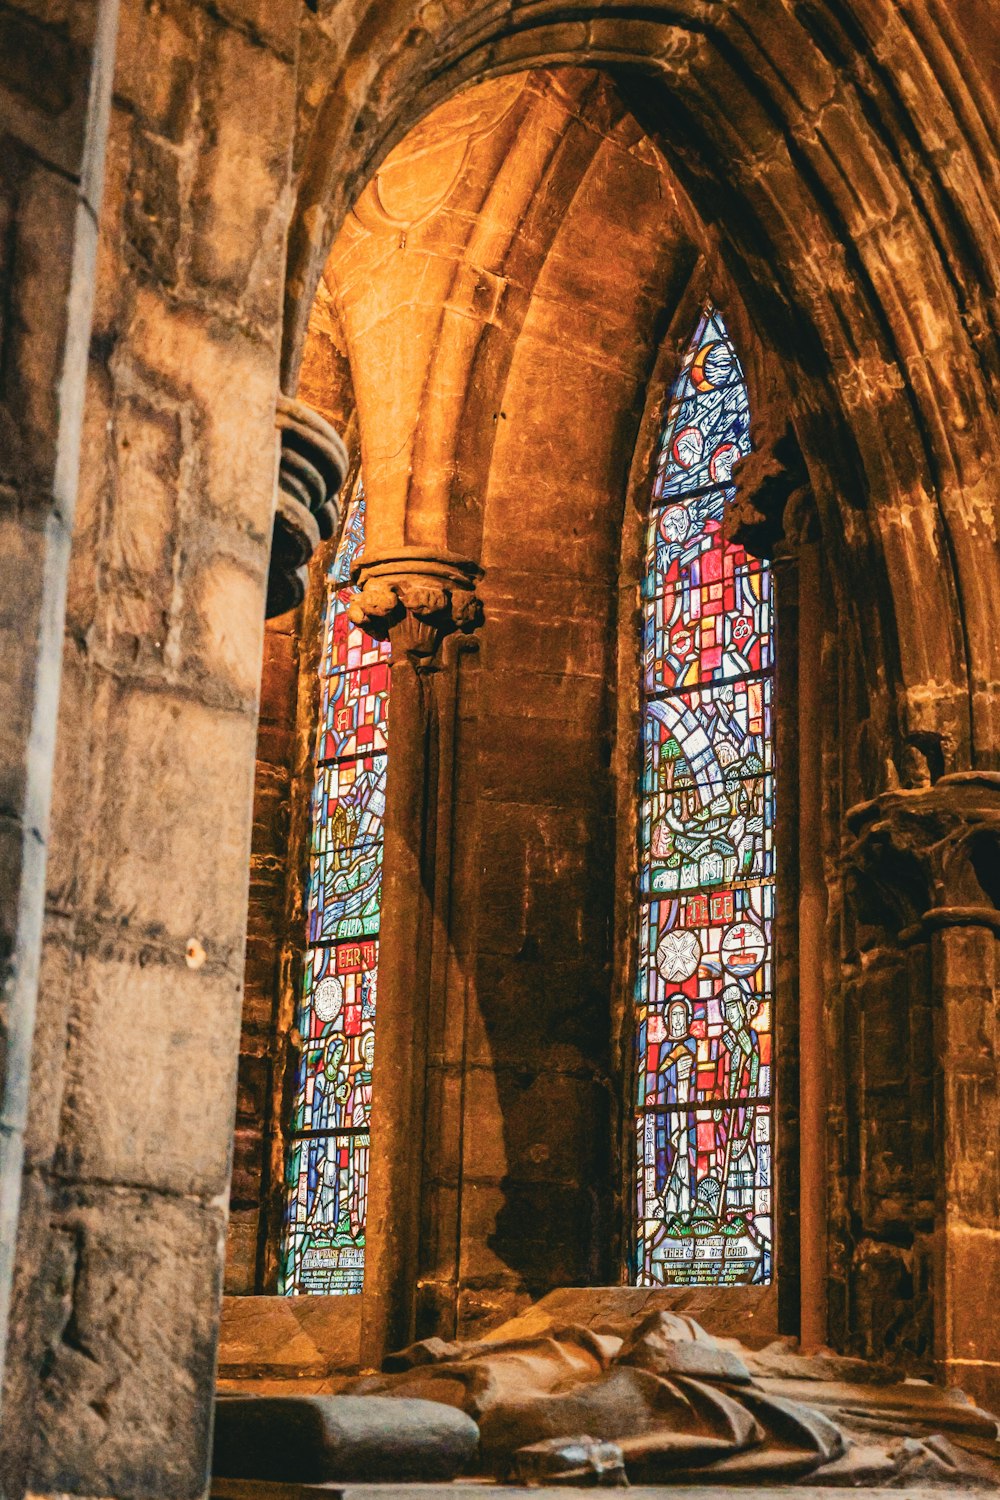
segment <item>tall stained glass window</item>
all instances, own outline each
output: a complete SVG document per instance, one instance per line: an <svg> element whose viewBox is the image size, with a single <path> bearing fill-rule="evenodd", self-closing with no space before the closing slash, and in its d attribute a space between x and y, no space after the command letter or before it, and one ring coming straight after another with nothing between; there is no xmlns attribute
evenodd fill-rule
<svg viewBox="0 0 1000 1500"><path fill-rule="evenodd" d="M364 543L365 503L360 485L349 507L344 533L328 576L322 657L320 713L312 803L307 908L307 949L297 1019L302 1048L296 1081L287 1174L286 1218L279 1291L286 1293L358 1293L363 1280L378 957L390 659L390 643L377 641L349 621L351 564Z"/></svg>
<svg viewBox="0 0 1000 1500"><path fill-rule="evenodd" d="M721 526L734 462L750 450L747 390L739 360L719 311L708 305L699 322L667 404L651 504L643 586L642 762L639 875L639 946L636 997L637 1282L642 1285L769 1283L771 1276L772 1208L772 1041L774 857L772 578L768 566L722 536Z"/></svg>

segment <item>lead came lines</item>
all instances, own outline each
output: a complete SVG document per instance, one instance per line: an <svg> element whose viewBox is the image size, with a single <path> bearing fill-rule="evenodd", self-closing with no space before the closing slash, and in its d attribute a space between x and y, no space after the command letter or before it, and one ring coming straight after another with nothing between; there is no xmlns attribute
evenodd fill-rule
<svg viewBox="0 0 1000 1500"><path fill-rule="evenodd" d="M774 904L771 593L769 567L722 538L721 521L735 462L749 451L749 414L742 372L719 312L706 306L668 403L650 512L643 600L643 769L640 812L640 946L636 993L638 1201L637 1280L643 1285L765 1283L771 1276L772 931Z"/></svg>

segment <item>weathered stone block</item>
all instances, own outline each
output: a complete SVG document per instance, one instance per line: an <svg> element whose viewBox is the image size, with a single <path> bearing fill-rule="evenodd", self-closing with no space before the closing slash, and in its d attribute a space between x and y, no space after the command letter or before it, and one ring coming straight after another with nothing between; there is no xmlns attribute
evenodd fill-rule
<svg viewBox="0 0 1000 1500"><path fill-rule="evenodd" d="M505 715L482 714L480 721L482 734L479 756L479 794L482 798L530 803L538 807L546 806L599 808L610 804L613 789L608 767L610 759L609 737L598 722L578 733L562 722L533 718L527 705L518 706L515 699Z"/></svg>
<svg viewBox="0 0 1000 1500"><path fill-rule="evenodd" d="M6 13L0 21L0 84L24 96L35 108L55 117L64 113L78 86L78 67L69 38L57 30L15 10Z"/></svg>
<svg viewBox="0 0 1000 1500"><path fill-rule="evenodd" d="M132 132L132 149L123 227L129 244L134 254L156 280L168 286L174 286L179 279L182 232L182 201L186 163L175 146L138 128Z"/></svg>
<svg viewBox="0 0 1000 1500"><path fill-rule="evenodd" d="M189 937L199 938L211 957L234 963L241 960L245 922L253 750L253 717L211 708L178 693L152 691L106 682L98 694L94 716L105 746L98 816L103 835L95 852L93 899L105 922L127 924L177 944L179 958Z"/></svg>
<svg viewBox="0 0 1000 1500"><path fill-rule="evenodd" d="M0 80L8 144L16 137L41 161L52 163L57 171L70 175L80 173L83 163L90 59L98 12L96 0L80 0L72 5L63 0L19 0L5 7L0 26Z"/></svg>
<svg viewBox="0 0 1000 1500"><path fill-rule="evenodd" d="M361 1306L361 1297L312 1295L305 1297L224 1297L222 1307L219 1348L219 1379L236 1379L267 1375L291 1379L307 1375L322 1376L335 1369L348 1369L357 1367Z"/></svg>
<svg viewBox="0 0 1000 1500"><path fill-rule="evenodd" d="M174 964L103 948L84 957L74 989L73 1024L74 1043L69 1062L60 1156L62 1172L79 1178L129 1183L176 1193L215 1195L225 1191L228 1179L235 1098L236 1049L240 1014L240 984L230 973L186 967L180 951Z"/></svg>
<svg viewBox="0 0 1000 1500"><path fill-rule="evenodd" d="M450 1479L474 1465L480 1436L475 1422L459 1409L434 1401L374 1396L279 1397L226 1397L217 1401L213 1473L226 1476L313 1483L343 1478L370 1481Z"/></svg>
<svg viewBox="0 0 1000 1500"><path fill-rule="evenodd" d="M946 1333L949 1358L1000 1364L1000 1330L995 1313L1000 1303L1000 1233L995 1224L987 1228L972 1228L957 1224L948 1228L944 1248L945 1271L948 1303Z"/></svg>
<svg viewBox="0 0 1000 1500"><path fill-rule="evenodd" d="M44 744L50 748L56 727L47 717L55 712L55 683L49 680L54 659L58 660L59 638L48 568L65 564L69 549L66 534L57 517L36 510L20 515L10 506L0 503L0 647L5 668L0 686L0 808L26 817L44 837L47 820L32 788L28 750L29 734L44 734Z"/></svg>
<svg viewBox="0 0 1000 1500"><path fill-rule="evenodd" d="M296 0L217 0L215 8L219 14L250 35L254 40L269 47L286 60L291 60L294 54L300 20L300 11Z"/></svg>
<svg viewBox="0 0 1000 1500"><path fill-rule="evenodd" d="M245 526L263 546L269 544L277 467L274 415L277 390L277 360L273 348L236 327L192 307L178 307L150 288L139 288L127 332L130 360L188 410L199 457L198 473L206 505L228 523Z"/></svg>
<svg viewBox="0 0 1000 1500"><path fill-rule="evenodd" d="M464 1170L466 1178L482 1180L516 1179L519 1183L542 1182L585 1185L597 1181L610 1152L608 1092L599 1082L568 1077L545 1070L532 1075L523 1071L473 1069L468 1072L465 1088L467 1117L472 1127L464 1132Z"/></svg>
<svg viewBox="0 0 1000 1500"><path fill-rule="evenodd" d="M461 1263L463 1284L484 1286L499 1278L502 1285L509 1271L519 1272L529 1286L537 1289L563 1285L598 1283L610 1274L607 1266L596 1258L602 1247L606 1250L608 1239L599 1228L601 1216L596 1194L589 1189L546 1183L523 1183L505 1179L501 1184L467 1182L463 1196Z"/></svg>
<svg viewBox="0 0 1000 1500"><path fill-rule="evenodd" d="M100 612L102 633L111 653L128 661L162 662L168 655L168 640L179 624L173 618L175 590L175 552L179 541L178 510L181 503L182 434L180 416L138 396L118 401L113 414L114 482L107 509L108 534L103 547Z"/></svg>
<svg viewBox="0 0 1000 1500"><path fill-rule="evenodd" d="M280 273L284 256L278 227L285 222L285 194L290 163L290 130L294 108L294 70L271 52L256 45L236 29L212 26L207 39L200 106L206 135L191 193L192 229L190 270L193 278L236 306L246 306L249 299L257 315L273 320L280 304Z"/></svg>
<svg viewBox="0 0 1000 1500"><path fill-rule="evenodd" d="M261 721L258 730L258 763L278 767L290 767L294 762L297 735L294 724L283 724Z"/></svg>
<svg viewBox="0 0 1000 1500"><path fill-rule="evenodd" d="M482 888L490 890L490 901L479 910L478 951L490 954L520 954L526 958L558 963L587 956L603 962L610 938L609 882L612 877L610 863L598 855L610 830L581 811L547 807L542 809L514 802L483 802L478 813Z"/></svg>
<svg viewBox="0 0 1000 1500"><path fill-rule="evenodd" d="M50 1166L58 1144L65 1081L67 1033L70 1019L70 1005L77 959L74 950L72 924L66 919L49 915L44 927L31 1062L30 1103L24 1141L26 1168Z"/></svg>
<svg viewBox="0 0 1000 1500"><path fill-rule="evenodd" d="M608 587L574 581L563 586L541 583L527 574L504 575L500 561L480 585L489 631L483 635L484 664L491 669L512 670L530 662L533 672L563 675L569 663L574 663L576 674L597 677L606 683L613 655L608 642Z"/></svg>
<svg viewBox="0 0 1000 1500"><path fill-rule="evenodd" d="M266 560L262 554L251 561L228 555L220 549L210 549L185 573L184 586L190 609L185 625L185 651L195 671L203 674L236 701L255 706L259 684L263 615L262 602L266 585Z"/></svg>
<svg viewBox="0 0 1000 1500"><path fill-rule="evenodd" d="M0 388L12 429L6 433L2 472L12 477L26 503L55 496L62 501L66 520L71 521L76 472L65 446L70 436L68 417L76 408L76 391L71 383L65 387L66 399L60 404L59 393L67 359L89 332L74 317L69 295L75 253L85 264L84 242L96 241L96 228L80 211L77 186L34 162L21 164L11 143L5 171L16 185L11 233L17 275L12 279L3 324L4 379ZM59 467L61 445L65 456L65 478Z"/></svg>
<svg viewBox="0 0 1000 1500"><path fill-rule="evenodd" d="M232 1170L230 1189L230 1202L233 1207L257 1206L261 1197L261 1160L264 1146L262 1126L238 1125L233 1136Z"/></svg>
<svg viewBox="0 0 1000 1500"><path fill-rule="evenodd" d="M115 91L143 125L166 140L179 145L188 134L197 107L196 76L202 24L197 8L176 0L153 7L141 0L125 0L121 7L116 58Z"/></svg>
<svg viewBox="0 0 1000 1500"><path fill-rule="evenodd" d="M293 726L295 720L297 701L299 646L298 633L276 626L273 621L266 621L263 642L263 656L260 679L260 717L262 721L272 721L276 725Z"/></svg>
<svg viewBox="0 0 1000 1500"><path fill-rule="evenodd" d="M221 1275L223 1215L193 1202L117 1188L64 1189L57 1198L49 1256L39 1278L47 1313L42 1364L44 1374L33 1464L33 1488L52 1491L71 1491L84 1473L97 1492L140 1500L152 1493L184 1500L201 1492L207 1466L210 1412L203 1395L212 1385Z"/></svg>
<svg viewBox="0 0 1000 1500"><path fill-rule="evenodd" d="M552 962L520 955L485 955L478 956L475 966L475 998L469 1009L467 1052L470 1063L530 1067L543 1055L552 1071L579 1069L606 1056L608 1045L608 994L606 974L583 959Z"/></svg>
<svg viewBox="0 0 1000 1500"><path fill-rule="evenodd" d="M260 1221L260 1210L256 1207L235 1207L230 1203L226 1241L226 1259L224 1275L224 1294L243 1301L257 1290L256 1271Z"/></svg>

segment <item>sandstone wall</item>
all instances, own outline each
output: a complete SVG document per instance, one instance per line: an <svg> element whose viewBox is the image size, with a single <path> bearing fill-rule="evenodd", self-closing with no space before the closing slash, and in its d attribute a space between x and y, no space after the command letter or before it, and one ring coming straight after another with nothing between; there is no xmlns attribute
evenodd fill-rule
<svg viewBox="0 0 1000 1500"><path fill-rule="evenodd" d="M4 1431L9 1487L120 1495L197 1495L204 1484L230 1163L245 932L251 798L262 624L275 475L274 418L294 96L297 6L229 3L216 7L128 0L120 20L68 604L43 964L35 1045L14 1319L18 1343L7 1373Z"/></svg>
<svg viewBox="0 0 1000 1500"><path fill-rule="evenodd" d="M831 1099L831 1333L874 1351L891 1342L988 1391L1000 1369L993 1319L998 1162L979 1142L995 1133L995 856L1000 664L994 463L1000 439L998 400L998 116L991 8L850 0L842 6L648 5L640 17L595 0L569 22L558 0L525 8L239 0L127 0L122 13L81 460L77 458L114 6L12 0L0 20L4 130L2 554L6 565L3 848L4 960L3 1247L19 1271L4 1392L6 1488L116 1495L193 1495L202 1491L235 1082L263 595L274 477L273 410L280 368L293 389L315 287L348 207L409 125L465 83L520 66L611 65L631 111L658 142L787 371L793 421L815 494L835 611L834 647L856 663L840 677L827 781L829 1056L852 1059ZM500 534L484 496L450 480L478 470L479 421L416 524L419 541L484 556ZM69 528L74 534L42 980L36 981ZM537 1164L500 1105L506 1158L479 1175L530 1187ZM458 287L460 317L488 325L501 286L492 278ZM551 847L571 870L582 841L568 815ZM514 580L494 561L496 619L516 608ZM396 502L383 510L382 542L406 540L407 517ZM841 888L843 848L870 894ZM605 1064L591 1053L569 1119ZM607 801L606 780L585 793L594 828ZM482 342L485 373L503 363L502 338ZM587 595L586 557L560 580ZM477 747L465 761L486 786L493 771ZM29 1111L26 1061L40 991ZM512 803L501 776L481 805ZM543 784L528 799L545 829ZM933 1144L912 1129L932 1114ZM620 431L603 451L628 453Z"/></svg>

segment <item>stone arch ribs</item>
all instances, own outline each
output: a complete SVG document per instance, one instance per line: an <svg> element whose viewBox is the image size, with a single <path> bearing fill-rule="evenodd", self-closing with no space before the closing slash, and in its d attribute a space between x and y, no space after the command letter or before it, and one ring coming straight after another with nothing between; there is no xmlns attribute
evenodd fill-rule
<svg viewBox="0 0 1000 1500"><path fill-rule="evenodd" d="M604 140L592 117L602 116L611 131L621 124L624 106L596 75L576 72L531 75L540 95L532 111L527 134L515 142L495 180L467 245L465 261L457 268L452 295L442 309L442 333L427 383L427 396L444 380L456 385L457 364L464 387L463 400L436 405L446 431L438 432L430 422L422 426L428 445L418 438L414 463L434 466L430 445L437 447L439 497L445 511L450 547L478 557L482 546L483 514L482 477L489 473L491 453L501 417L498 409L517 342L539 278L565 216ZM492 311L480 324L472 320L484 295L493 302ZM444 337L446 320L451 322L451 339Z"/></svg>
<svg viewBox="0 0 1000 1500"><path fill-rule="evenodd" d="M312 292L342 215L375 163L415 120L462 84L555 61L641 74L657 103L661 146L704 221L717 225L724 255L751 309L767 308L772 326L787 329L784 349L800 432L844 598L855 602L859 630L868 647L869 692L883 696L896 720L898 741L936 736L944 769L996 765L995 685L1000 679L1000 642L990 608L1000 591L990 459L1000 448L1000 415L991 389L998 367L996 292L1000 249L993 141L997 115L976 77L972 43L932 0L904 7L889 0L827 0L798 5L742 0L712 6L696 0L628 7L600 3L461 6L422 12L402 0L369 8L347 43L301 146L298 209L291 229L284 357L287 381L293 381Z"/></svg>
<svg viewBox="0 0 1000 1500"><path fill-rule="evenodd" d="M392 289L406 299L377 306L369 288L407 231L395 222L379 223L369 203L377 178L362 196L328 262L324 283L334 291L350 348L361 425L366 488L369 496L371 549L408 545L438 547L476 557L482 546L482 481L488 471L507 371L539 277L568 208L607 137L622 128L624 106L598 74L573 72L527 74L518 96L469 154L469 183L454 179L441 196L442 217L427 235L425 221L413 226L414 271ZM444 108L415 132L414 153L426 155L466 129L465 110ZM397 370L389 393L384 373L392 357L408 343L417 356ZM400 338L401 321L410 335Z"/></svg>

